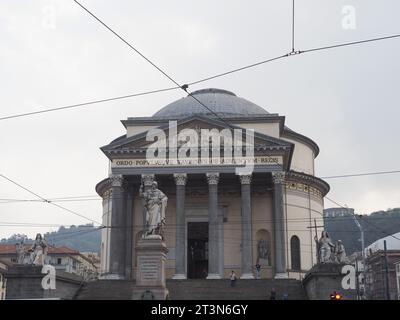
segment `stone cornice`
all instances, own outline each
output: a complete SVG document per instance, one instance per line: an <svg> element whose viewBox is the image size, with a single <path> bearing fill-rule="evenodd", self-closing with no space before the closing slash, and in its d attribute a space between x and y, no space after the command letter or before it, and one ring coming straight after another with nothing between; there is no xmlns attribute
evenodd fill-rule
<svg viewBox="0 0 400 320"><path fill-rule="evenodd" d="M135 154L139 155L142 154L146 154L146 153L149 148L147 147L126 147L122 148L116 149L103 150L104 153L110 156L111 159L114 155L130 155ZM281 151L286 152L284 151L290 152L292 148L291 146L281 146L275 145L277 146L262 144L257 144L253 147L255 152L270 151ZM225 150L221 146L220 151L222 152ZM210 151L213 148L209 148ZM245 150L244 146L242 149ZM199 147L199 151L200 153L200 149Z"/></svg>
<svg viewBox="0 0 400 320"><path fill-rule="evenodd" d="M281 136L284 138L291 138L297 141L304 143L312 148L312 149L314 153L314 157L315 159L318 155L320 151L318 145L311 139L288 128L284 128Z"/></svg>
<svg viewBox="0 0 400 320"><path fill-rule="evenodd" d="M96 185L95 189L97 193L100 197L103 197L104 193L110 189L111 187L111 182L110 178L105 178Z"/></svg>
<svg viewBox="0 0 400 320"><path fill-rule="evenodd" d="M295 171L288 171L290 172L286 172L286 181L289 182L297 182L305 184L318 189L322 194L323 197L329 192L330 188L329 184L323 180L317 177L303 173L302 173Z"/></svg>
<svg viewBox="0 0 400 320"><path fill-rule="evenodd" d="M268 114L270 115L249 116L245 116L240 117L236 116L228 117L230 116L222 116L218 118L211 116L208 118L221 119L234 123L247 122L261 123L262 122L273 122L280 121L284 120L285 116L280 116L277 114ZM160 125L165 123L169 121L177 121L183 119L187 117L132 117L121 121L125 128L129 126L136 125Z"/></svg>

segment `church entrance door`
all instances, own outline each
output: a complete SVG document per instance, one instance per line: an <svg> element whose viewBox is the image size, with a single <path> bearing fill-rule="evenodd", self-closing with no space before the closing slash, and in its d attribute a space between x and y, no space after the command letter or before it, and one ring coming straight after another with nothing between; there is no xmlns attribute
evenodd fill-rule
<svg viewBox="0 0 400 320"><path fill-rule="evenodd" d="M208 222L188 222L187 229L188 233L188 247L187 245L188 250L187 255L188 259L187 263L188 269L188 279L206 279L208 272Z"/></svg>

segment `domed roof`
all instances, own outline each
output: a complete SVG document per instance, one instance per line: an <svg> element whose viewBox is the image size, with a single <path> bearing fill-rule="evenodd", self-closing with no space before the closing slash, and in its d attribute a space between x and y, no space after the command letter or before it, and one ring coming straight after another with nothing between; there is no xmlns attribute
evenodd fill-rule
<svg viewBox="0 0 400 320"><path fill-rule="evenodd" d="M265 109L243 98L238 97L232 92L220 89L209 88L195 91L191 94L218 115L227 117L232 116L239 116L243 117L250 116L264 116L269 114ZM214 115L192 97L188 96L169 104L161 109L153 115L153 117L164 118L178 118L185 117L197 114L204 115Z"/></svg>

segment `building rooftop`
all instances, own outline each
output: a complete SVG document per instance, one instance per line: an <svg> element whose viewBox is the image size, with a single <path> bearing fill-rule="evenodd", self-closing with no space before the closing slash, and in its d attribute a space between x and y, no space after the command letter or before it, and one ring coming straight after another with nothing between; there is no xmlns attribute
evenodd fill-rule
<svg viewBox="0 0 400 320"><path fill-rule="evenodd" d="M79 251L70 248L65 246L59 247L53 247L49 246L48 249L48 253L51 254L79 254ZM0 244L0 254L16 254L16 245L14 244ZM25 249L28 250L33 245L29 244L25 244Z"/></svg>
<svg viewBox="0 0 400 320"><path fill-rule="evenodd" d="M367 256L372 250L372 253L380 250L384 250L384 241L386 241L387 246L387 250L400 250L400 232L393 234L377 240L370 245L366 248L365 248Z"/></svg>
<svg viewBox="0 0 400 320"><path fill-rule="evenodd" d="M233 93L227 90L212 88L211 88L194 91L192 95L211 110L208 110L191 96L187 96L169 104L161 109L152 116L156 118L174 118L187 117L193 115L213 115L214 112L220 116L264 116L269 114L265 109L243 98L238 97Z"/></svg>

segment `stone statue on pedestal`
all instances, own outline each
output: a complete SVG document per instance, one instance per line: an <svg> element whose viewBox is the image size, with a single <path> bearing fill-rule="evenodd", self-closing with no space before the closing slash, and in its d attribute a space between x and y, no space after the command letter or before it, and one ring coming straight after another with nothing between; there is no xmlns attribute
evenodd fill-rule
<svg viewBox="0 0 400 320"><path fill-rule="evenodd" d="M335 248L335 246L331 241L327 232L327 231L323 230L321 236L322 237L318 240L317 236L314 238L317 244L318 252L318 262L322 263L333 262L334 262L333 248Z"/></svg>
<svg viewBox="0 0 400 320"><path fill-rule="evenodd" d="M165 224L165 211L167 206L167 202L168 198L162 191L158 189L158 184L154 180L149 187L143 181L140 188L139 193L143 203L145 216L145 228L144 237L150 237L154 235L160 236L162 239L163 235L163 228Z"/></svg>
<svg viewBox="0 0 400 320"><path fill-rule="evenodd" d="M37 266L42 266L45 264L45 260L47 253L47 249L48 247L46 241L42 238L41 234L37 234L34 242L32 246L29 250L30 253L31 251L30 263Z"/></svg>
<svg viewBox="0 0 400 320"><path fill-rule="evenodd" d="M337 263L347 263L348 261L347 257L346 256L345 248L341 240L338 240L335 246L334 252L335 254L335 258Z"/></svg>
<svg viewBox="0 0 400 320"><path fill-rule="evenodd" d="M17 262L19 264L24 264L25 262L25 257L26 253L25 250L24 239L21 239L21 242L17 243L16 244Z"/></svg>

